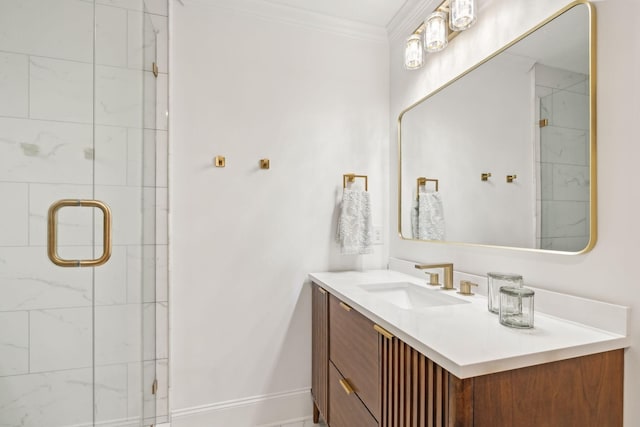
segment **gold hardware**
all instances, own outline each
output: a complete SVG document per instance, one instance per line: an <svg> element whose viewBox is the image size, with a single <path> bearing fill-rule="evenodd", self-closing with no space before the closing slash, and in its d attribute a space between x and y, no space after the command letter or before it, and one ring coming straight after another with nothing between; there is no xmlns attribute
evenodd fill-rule
<svg viewBox="0 0 640 427"><path fill-rule="evenodd" d="M355 391L346 379L340 379L339 381L341 385L345 391L347 395L349 395L353 393Z"/></svg>
<svg viewBox="0 0 640 427"><path fill-rule="evenodd" d="M226 158L223 156L222 156L219 155L214 158L214 163L215 167L224 168L226 163Z"/></svg>
<svg viewBox="0 0 640 427"><path fill-rule="evenodd" d="M355 182L356 177L357 178L363 178L365 182L365 191L368 191L368 177L369 176L365 175L347 174L343 174L343 188L347 188L347 182L351 183Z"/></svg>
<svg viewBox="0 0 640 427"><path fill-rule="evenodd" d="M454 290L453 283L453 263L441 263L439 264L426 264L422 265L418 264L414 266L417 269L426 269L443 268L444 274L445 275L444 280L444 285L440 288L443 290Z"/></svg>
<svg viewBox="0 0 640 427"><path fill-rule="evenodd" d="M158 65L154 62L152 64L152 70L154 77L158 78L159 70Z"/></svg>
<svg viewBox="0 0 640 427"><path fill-rule="evenodd" d="M325 294L327 293L326 290L322 289L324 288L318 287L318 289L321 294Z"/></svg>
<svg viewBox="0 0 640 427"><path fill-rule="evenodd" d="M158 380L156 379L154 379L154 381L152 385L152 395L156 395L157 394L158 386Z"/></svg>
<svg viewBox="0 0 640 427"><path fill-rule="evenodd" d="M395 336L383 328L376 324L374 324L373 327L373 329L388 339L391 339Z"/></svg>
<svg viewBox="0 0 640 427"><path fill-rule="evenodd" d="M488 181L488 177L489 178L493 175L490 173L482 173L481 176L481 180L484 181Z"/></svg>
<svg viewBox="0 0 640 427"><path fill-rule="evenodd" d="M340 302L339 304L342 308L348 312L352 311L351 310L351 307L343 302Z"/></svg>
<svg viewBox="0 0 640 427"><path fill-rule="evenodd" d="M437 273L429 273L429 283L427 284L434 286L440 286L439 279L439 274Z"/></svg>
<svg viewBox="0 0 640 427"><path fill-rule="evenodd" d="M543 119L539 120L539 127L541 128L545 127L549 125L549 123L548 119Z"/></svg>
<svg viewBox="0 0 640 427"><path fill-rule="evenodd" d="M265 158L263 159L261 159L259 163L261 169L270 169L270 160Z"/></svg>
<svg viewBox="0 0 640 427"><path fill-rule="evenodd" d="M471 287L474 286L478 286L477 284L467 280L461 280L460 283L460 289L458 293L462 295L468 295L466 296L474 295L471 291Z"/></svg>
<svg viewBox="0 0 640 427"><path fill-rule="evenodd" d="M96 200L63 199L58 201L51 205L48 212L48 255L50 260L55 264L62 267L93 267L103 265L110 259L112 250L111 231L112 216L109 207L103 202ZM103 253L99 258L87 260L68 260L60 258L57 252L57 222L58 218L57 213L62 207L90 207L100 209L103 213Z"/></svg>
<svg viewBox="0 0 640 427"><path fill-rule="evenodd" d="M422 186L426 186L427 182L434 182L435 184L435 191L437 192L439 189L439 183L438 179L432 179L424 177L420 177L418 178L417 179L417 189L416 196L419 194L421 185Z"/></svg>
<svg viewBox="0 0 640 427"><path fill-rule="evenodd" d="M512 183L517 177L517 175L513 174L515 175L507 175L506 178L506 182L508 183Z"/></svg>

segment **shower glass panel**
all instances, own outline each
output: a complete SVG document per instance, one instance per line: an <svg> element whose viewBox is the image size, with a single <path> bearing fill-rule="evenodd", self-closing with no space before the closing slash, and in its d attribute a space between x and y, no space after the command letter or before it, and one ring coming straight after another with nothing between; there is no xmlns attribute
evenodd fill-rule
<svg viewBox="0 0 640 427"><path fill-rule="evenodd" d="M155 375L155 136L149 117L155 117L155 84L147 63L153 57L143 0L122 2L77 0L1 0L0 5L0 196L3 200L0 215L0 425L33 427L84 426L141 426L155 423L155 402L152 391ZM59 199L100 200L111 208L113 254L106 264L96 267L58 267L47 258L47 211ZM100 210L86 207L66 207L59 210L57 225L57 253L65 259L92 259L101 256L103 248L103 215Z"/></svg>

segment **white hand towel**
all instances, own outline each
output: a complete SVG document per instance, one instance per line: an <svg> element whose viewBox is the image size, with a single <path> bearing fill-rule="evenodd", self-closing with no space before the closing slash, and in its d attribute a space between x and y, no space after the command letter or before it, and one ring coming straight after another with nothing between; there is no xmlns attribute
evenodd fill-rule
<svg viewBox="0 0 640 427"><path fill-rule="evenodd" d="M444 240L445 228L445 224L442 200L441 196L439 192L420 192L416 201L415 199L411 211L411 221L413 238L423 240Z"/></svg>
<svg viewBox="0 0 640 427"><path fill-rule="evenodd" d="M353 189L345 188L343 191L342 201L340 205L340 213L338 221L337 240L341 247L341 254L368 254L373 252L372 247L372 229L370 199L369 193L360 189Z"/></svg>

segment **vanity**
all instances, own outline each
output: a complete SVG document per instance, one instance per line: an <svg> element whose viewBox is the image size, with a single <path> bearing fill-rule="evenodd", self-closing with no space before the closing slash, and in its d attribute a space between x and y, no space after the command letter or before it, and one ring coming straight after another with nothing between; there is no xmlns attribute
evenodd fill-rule
<svg viewBox="0 0 640 427"><path fill-rule="evenodd" d="M359 272L331 272L310 274L312 285L313 328L312 393L314 401L314 422L322 417L330 427L461 426L487 427L526 426L622 426L623 408L623 371L624 349L629 344L625 335L536 312L536 324L532 330L511 329L500 325L496 315L487 311L486 298L480 295L464 296L426 286L426 281L398 271L380 270Z"/></svg>

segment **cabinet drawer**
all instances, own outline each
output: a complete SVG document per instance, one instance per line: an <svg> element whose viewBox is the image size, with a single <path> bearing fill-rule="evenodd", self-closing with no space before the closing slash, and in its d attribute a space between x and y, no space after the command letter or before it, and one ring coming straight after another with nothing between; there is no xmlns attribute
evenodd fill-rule
<svg viewBox="0 0 640 427"><path fill-rule="evenodd" d="M379 419L380 410L379 367L379 357L378 346L379 334L373 329L374 323L356 311L343 304L335 296L330 296L329 309L329 357L339 371L349 382L359 397L376 419Z"/></svg>
<svg viewBox="0 0 640 427"><path fill-rule="evenodd" d="M350 393L341 383L344 379L337 370L333 363L329 363L329 422L331 427L378 427L378 423L355 393ZM346 388L350 387L347 383Z"/></svg>

